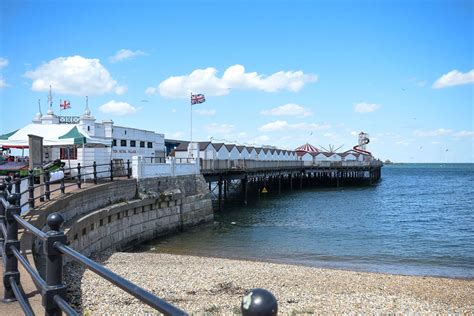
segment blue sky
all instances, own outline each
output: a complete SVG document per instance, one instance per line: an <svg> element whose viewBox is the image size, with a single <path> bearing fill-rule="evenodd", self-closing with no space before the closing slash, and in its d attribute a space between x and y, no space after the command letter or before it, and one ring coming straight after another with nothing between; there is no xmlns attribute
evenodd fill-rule
<svg viewBox="0 0 474 316"><path fill-rule="evenodd" d="M258 1L76 1L19 1L3 0L0 5L0 134L28 124L37 111L37 100L41 98L43 114L47 109L47 88L53 82L54 110L59 113L59 99L70 99L72 108L62 114L80 115L84 109L86 94L93 114L98 120L113 119L116 124L154 130L172 138L189 138L189 91L205 94L207 101L193 108L194 139L205 140L213 139L246 144L267 144L292 149L307 142L326 147L330 144L348 149L356 144L356 132L365 131L371 135L370 149L376 157L401 162L474 162L474 1Z"/></svg>

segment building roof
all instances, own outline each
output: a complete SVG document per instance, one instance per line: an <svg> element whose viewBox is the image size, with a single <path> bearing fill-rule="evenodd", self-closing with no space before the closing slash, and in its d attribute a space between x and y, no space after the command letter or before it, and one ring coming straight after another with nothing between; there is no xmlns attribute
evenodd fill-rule
<svg viewBox="0 0 474 316"><path fill-rule="evenodd" d="M219 151L224 144L225 143L213 143L213 145L216 151Z"/></svg>
<svg viewBox="0 0 474 316"><path fill-rule="evenodd" d="M237 150L241 153L245 148L245 146L238 145L240 146L236 146Z"/></svg>
<svg viewBox="0 0 474 316"><path fill-rule="evenodd" d="M189 142L185 141L181 143L175 148L175 151L187 151L188 149Z"/></svg>
<svg viewBox="0 0 474 316"><path fill-rule="evenodd" d="M303 152L316 153L320 151L315 147L312 145L308 143L305 144L295 149L296 152L301 151Z"/></svg>
<svg viewBox="0 0 474 316"><path fill-rule="evenodd" d="M229 152L235 147L237 147L233 144L225 144L225 146L228 150Z"/></svg>
<svg viewBox="0 0 474 316"><path fill-rule="evenodd" d="M199 146L199 150L202 151L206 149L211 142L209 141L205 142L198 142Z"/></svg>

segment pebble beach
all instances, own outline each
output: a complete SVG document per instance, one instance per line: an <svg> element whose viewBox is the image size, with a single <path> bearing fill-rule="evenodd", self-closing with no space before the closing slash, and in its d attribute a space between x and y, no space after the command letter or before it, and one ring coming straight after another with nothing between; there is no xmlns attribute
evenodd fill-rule
<svg viewBox="0 0 474 316"><path fill-rule="evenodd" d="M248 290L258 287L268 289L277 297L279 308L279 314L302 314L325 313L336 314L373 313L474 314L474 280L395 275L316 268L283 264L157 253L130 253L119 252L111 254L103 254L99 259L106 267L191 314L239 314L241 299ZM157 314L151 308L89 271L81 271L73 266L68 269L68 279L74 280L73 289L69 294L72 298L75 305L80 308L85 315L107 314L112 315L134 315Z"/></svg>

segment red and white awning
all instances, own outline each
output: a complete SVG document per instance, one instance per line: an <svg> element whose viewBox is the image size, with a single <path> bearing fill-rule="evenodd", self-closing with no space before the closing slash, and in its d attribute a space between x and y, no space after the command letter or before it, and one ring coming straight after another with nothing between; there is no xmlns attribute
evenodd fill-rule
<svg viewBox="0 0 474 316"><path fill-rule="evenodd" d="M315 147L312 145L308 143L305 144L295 149L295 151L300 152L317 153L320 151Z"/></svg>

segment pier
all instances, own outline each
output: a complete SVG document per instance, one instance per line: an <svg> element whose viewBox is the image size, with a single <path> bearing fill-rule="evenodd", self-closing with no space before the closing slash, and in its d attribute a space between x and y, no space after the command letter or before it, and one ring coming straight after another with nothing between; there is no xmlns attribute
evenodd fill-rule
<svg viewBox="0 0 474 316"><path fill-rule="evenodd" d="M363 162L353 161L322 162L288 161L229 160L208 160L200 159L201 172L217 202L217 209L222 210L225 201L230 198L230 190L241 191L236 196L241 199L243 204L247 204L250 196L254 196L258 199L262 193L272 193L281 194L282 190L290 190L314 187L334 187L364 185L374 185L380 180L383 163L377 160Z"/></svg>

